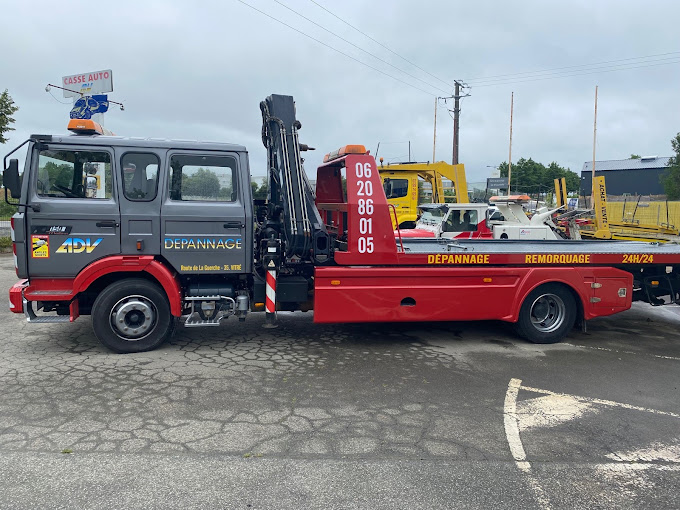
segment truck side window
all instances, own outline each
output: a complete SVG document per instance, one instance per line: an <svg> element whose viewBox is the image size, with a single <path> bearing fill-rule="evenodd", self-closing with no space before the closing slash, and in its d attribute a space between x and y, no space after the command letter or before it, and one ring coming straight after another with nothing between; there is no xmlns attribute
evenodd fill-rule
<svg viewBox="0 0 680 510"><path fill-rule="evenodd" d="M442 226L442 231L447 232L458 232L462 231L461 215L461 211L457 210L452 210L449 214Z"/></svg>
<svg viewBox="0 0 680 510"><path fill-rule="evenodd" d="M236 159L229 156L191 155L173 155L170 162L171 172L169 183L171 200L184 201L214 201L231 202L236 201L237 197L234 175L236 167Z"/></svg>
<svg viewBox="0 0 680 510"><path fill-rule="evenodd" d="M160 162L157 155L149 153L126 153L121 159L121 164L124 194L127 199L134 201L151 201L155 199L157 193L158 171Z"/></svg>
<svg viewBox="0 0 680 510"><path fill-rule="evenodd" d="M40 197L67 198L108 199L112 197L112 176L110 155L106 152L66 150L44 150L39 153L38 170L36 183L36 192Z"/></svg>
<svg viewBox="0 0 680 510"><path fill-rule="evenodd" d="M383 183L383 186L385 193L387 199L399 198L407 196L408 192L408 179L398 179L386 178Z"/></svg>
<svg viewBox="0 0 680 510"><path fill-rule="evenodd" d="M476 231L478 223L477 214L477 210L468 210L464 212L463 216L462 231Z"/></svg>

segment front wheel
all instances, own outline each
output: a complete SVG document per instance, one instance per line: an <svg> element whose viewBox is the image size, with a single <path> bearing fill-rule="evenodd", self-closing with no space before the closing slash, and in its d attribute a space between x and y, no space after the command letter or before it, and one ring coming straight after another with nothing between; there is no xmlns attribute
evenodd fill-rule
<svg viewBox="0 0 680 510"><path fill-rule="evenodd" d="M113 283L100 292L92 307L92 321L95 334L103 345L117 353L129 353L147 351L159 347L173 332L175 321L171 313L168 300L163 290L155 284L146 280L135 278L130 278Z"/></svg>
<svg viewBox="0 0 680 510"><path fill-rule="evenodd" d="M571 292L561 284L545 284L535 289L527 296L522 305L516 327L518 334L532 343L545 344L557 343L563 339L573 327L576 319L577 309L575 300Z"/></svg>

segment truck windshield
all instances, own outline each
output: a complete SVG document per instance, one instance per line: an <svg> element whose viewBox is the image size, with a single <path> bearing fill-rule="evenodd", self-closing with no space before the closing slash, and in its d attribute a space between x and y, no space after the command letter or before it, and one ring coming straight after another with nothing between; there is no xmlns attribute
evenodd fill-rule
<svg viewBox="0 0 680 510"><path fill-rule="evenodd" d="M59 150L42 150L39 155L36 189L37 194L42 197L67 198L82 198L103 199L110 198L112 190L111 159L107 152L93 151Z"/></svg>
<svg viewBox="0 0 680 510"><path fill-rule="evenodd" d="M444 211L441 209L428 209L424 210L420 218L420 221L426 224L435 225L441 223L444 217Z"/></svg>

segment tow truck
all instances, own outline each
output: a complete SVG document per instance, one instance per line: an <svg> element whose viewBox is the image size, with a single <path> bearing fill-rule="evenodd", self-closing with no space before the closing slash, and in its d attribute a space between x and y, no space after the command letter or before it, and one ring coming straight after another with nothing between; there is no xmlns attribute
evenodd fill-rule
<svg viewBox="0 0 680 510"><path fill-rule="evenodd" d="M379 171L388 203L394 205L398 214L394 222L394 228L407 229L415 228L418 218L419 198L419 181L427 182L431 188L430 203L446 203L445 189L443 179L451 180L455 194L455 201L460 204L469 203L465 169L463 164L450 165L443 161L435 162L413 162L384 164L381 157Z"/></svg>
<svg viewBox="0 0 680 510"><path fill-rule="evenodd" d="M515 323L518 333L531 342L550 343L563 339L576 323L625 311L634 299L668 305L680 300L680 249L677 245L608 241L517 241L429 239L404 239L391 226L396 210L388 204L375 160L362 145L348 146L328 154L318 169L315 194L302 167L300 128L292 96L270 95L260 104L263 120L262 138L268 154L268 199L254 210L247 150L242 145L106 136L91 120L71 120L72 135L33 135L4 158L5 199L18 206L11 222L15 268L19 280L9 291L10 309L33 323L73 322L83 315L91 315L94 332L103 345L118 353L137 352L157 348L170 337L177 324L187 327L215 327L231 316L243 322L251 312L265 312L265 326L275 326L277 310L313 310L315 323L493 320ZM28 148L22 177L17 159L7 159L23 145ZM87 177L95 177L99 188L87 194Z"/></svg>
<svg viewBox="0 0 680 510"><path fill-rule="evenodd" d="M484 239L553 240L566 238L553 222L551 218L560 208L550 210L541 207L529 219L522 205L531 201L528 195L512 195L490 197L490 205L483 203L449 204L420 204L421 215L413 229L402 230L397 235L410 238Z"/></svg>

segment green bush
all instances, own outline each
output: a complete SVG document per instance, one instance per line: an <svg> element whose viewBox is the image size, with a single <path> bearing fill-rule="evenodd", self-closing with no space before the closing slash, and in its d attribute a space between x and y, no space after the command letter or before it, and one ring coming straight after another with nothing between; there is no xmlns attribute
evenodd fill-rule
<svg viewBox="0 0 680 510"><path fill-rule="evenodd" d="M4 195L0 199L0 219L6 219L11 218L12 215L17 211L17 207L7 204L4 200Z"/></svg>

